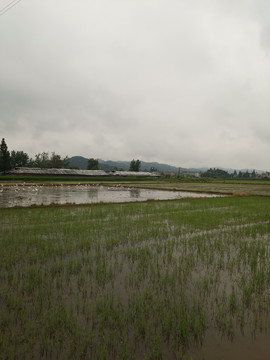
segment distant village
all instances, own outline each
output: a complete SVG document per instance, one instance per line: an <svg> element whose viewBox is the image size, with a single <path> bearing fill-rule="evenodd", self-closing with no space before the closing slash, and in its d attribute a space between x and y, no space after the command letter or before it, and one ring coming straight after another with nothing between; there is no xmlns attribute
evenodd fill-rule
<svg viewBox="0 0 270 360"><path fill-rule="evenodd" d="M210 169L204 172L200 171L179 170L176 172L172 172L166 171L162 173L163 176L168 177L174 178L177 177L194 177L198 178L200 177L213 178L240 179L238 178L247 179L265 179L269 178L270 180L270 172L267 172L269 171L259 173L254 170L252 172L246 171L239 171L237 172L236 170L232 173L227 172L227 171L219 169Z"/></svg>

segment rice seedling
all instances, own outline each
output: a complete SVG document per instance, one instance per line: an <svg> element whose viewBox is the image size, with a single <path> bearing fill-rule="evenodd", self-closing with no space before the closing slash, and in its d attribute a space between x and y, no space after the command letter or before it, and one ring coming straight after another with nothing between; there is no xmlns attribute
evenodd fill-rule
<svg viewBox="0 0 270 360"><path fill-rule="evenodd" d="M0 209L0 359L30 358L45 359L183 359L194 358L194 351L199 351L201 358L209 358L207 343L211 333L233 340L241 333L248 337L258 337L262 331L268 331L270 296L270 260L270 206L268 198L256 197L232 197L234 198L188 199L173 201L44 208Z"/></svg>

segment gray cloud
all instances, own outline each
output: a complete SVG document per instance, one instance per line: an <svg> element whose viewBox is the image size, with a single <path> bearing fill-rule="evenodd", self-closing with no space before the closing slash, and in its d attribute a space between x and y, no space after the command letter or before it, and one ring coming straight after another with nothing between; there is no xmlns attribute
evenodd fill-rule
<svg viewBox="0 0 270 360"><path fill-rule="evenodd" d="M50 150L66 155L79 155L119 160L138 158L145 160L162 161L179 166L225 166L239 168L247 167L269 169L268 162L270 127L269 123L270 59L269 50L270 18L267 13L269 6L266 0L178 1L151 0L143 1L116 0L86 1L64 0L40 2L29 0L23 1L0 18L0 136L5 137L10 149L25 150L32 156L37 152Z"/></svg>

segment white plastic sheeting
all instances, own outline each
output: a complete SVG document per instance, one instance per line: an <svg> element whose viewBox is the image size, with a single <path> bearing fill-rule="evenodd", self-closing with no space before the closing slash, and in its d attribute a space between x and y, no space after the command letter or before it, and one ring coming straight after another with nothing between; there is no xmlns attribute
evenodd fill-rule
<svg viewBox="0 0 270 360"><path fill-rule="evenodd" d="M128 177L126 176L157 177L161 176L157 173L145 172L120 171L112 171L106 172L103 170L89 170L67 169L56 169L52 168L50 169L38 168L33 168L19 167L9 171L5 173L8 175L29 175L38 176L36 175L45 176L86 176L93 177L93 176L97 177L116 176L121 176Z"/></svg>

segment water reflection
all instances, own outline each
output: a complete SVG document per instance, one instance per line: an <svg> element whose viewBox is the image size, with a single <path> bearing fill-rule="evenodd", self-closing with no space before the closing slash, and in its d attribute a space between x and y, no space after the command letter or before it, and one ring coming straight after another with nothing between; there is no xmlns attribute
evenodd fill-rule
<svg viewBox="0 0 270 360"><path fill-rule="evenodd" d="M133 189L129 190L130 193L130 197L133 198L138 199L140 196L140 189Z"/></svg>
<svg viewBox="0 0 270 360"><path fill-rule="evenodd" d="M89 199L93 200L98 201L98 196L99 190L95 187L90 187L92 188L88 188L87 191L87 195Z"/></svg>
<svg viewBox="0 0 270 360"><path fill-rule="evenodd" d="M0 187L0 207L5 208L19 206L27 207L34 204L41 205L48 205L52 203L62 204L71 203L81 204L103 202L125 202L153 200L165 200L178 199L186 197L212 197L216 195L192 193L188 192L172 191L130 188L118 187L90 186L88 185L64 186L27 186L17 185L15 186L4 186Z"/></svg>

